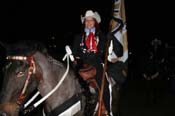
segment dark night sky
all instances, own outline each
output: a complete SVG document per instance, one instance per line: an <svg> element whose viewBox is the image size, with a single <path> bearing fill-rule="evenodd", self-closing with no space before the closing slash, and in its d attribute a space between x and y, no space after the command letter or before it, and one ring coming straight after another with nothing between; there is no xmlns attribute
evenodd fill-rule
<svg viewBox="0 0 175 116"><path fill-rule="evenodd" d="M29 39L32 38L37 38L41 39L41 38L45 39L50 34L54 33L63 35L63 33L80 31L79 30L80 26L80 15L83 14L86 9L92 9L97 10L100 14L104 14L102 16L103 22L101 23L107 22L104 20L108 19L109 15L110 15L111 5L109 1L108 0L100 3L102 4L106 3L106 5L99 5L96 3L101 1L100 0L96 0L96 2L91 1L90 3L86 2L66 1L60 1L49 0L49 2L40 1L34 2L29 1L17 2L14 1L10 3L9 2L7 16L8 14L8 26L6 31L8 36L8 39L13 38L19 39L20 38L25 38ZM103 18L107 15L108 15L107 18Z"/></svg>
<svg viewBox="0 0 175 116"><path fill-rule="evenodd" d="M58 43L62 43L71 42L72 36L76 33L80 31L80 26L81 24L80 19L80 15L84 13L87 9L92 9L97 11L101 14L102 20L101 26L102 30L107 31L108 27L109 20L111 15L112 0L94 0L84 1L86 0L78 1L62 0L36 1L18 1L12 0L7 2L4 10L5 20L6 22L3 31L3 35L0 41L12 41L11 39L19 40L20 39L35 39L45 41L51 36L55 36ZM145 41L155 38L161 39L165 41L171 40L172 36L168 33L170 30L172 20L171 15L172 17L172 7L167 5L169 3L165 3L155 0L156 1L149 0L145 1L137 0L139 1L130 0L126 0L126 13L127 21L128 35L129 47L135 47L136 40L138 45L142 46ZM168 6L168 9L164 7Z"/></svg>
<svg viewBox="0 0 175 116"><path fill-rule="evenodd" d="M112 0L49 0L11 0L7 0L5 4L1 4L1 29L1 36L0 41L9 43L13 43L17 40L38 40L47 43L48 39L55 35L55 42L58 46L58 51L57 49L56 54L63 53L65 44L71 44L72 38L73 40L73 35L79 32L81 27L80 15L84 13L87 9L90 9L98 11L102 18L102 21L100 25L102 30L108 31L108 24L110 19L112 7ZM149 41L155 38L157 38L174 45L175 47L174 27L173 23L174 23L173 15L175 14L173 8L175 7L174 4L167 0L132 0L125 0L126 4L126 16L128 36L128 41L129 50L134 54L131 60L134 59L131 63L131 70L131 74L135 74L132 71L136 71L136 78L139 70L132 69L138 66L139 57L139 53L143 52L144 45ZM128 100L131 100L127 98L127 103L137 103L138 99L134 102L128 102ZM1 57L0 58L0 68L3 63ZM3 50L0 48L0 56L1 56ZM138 109L134 107L136 109L136 114L138 114ZM141 87L134 85L137 89ZM126 109L131 105L126 104L127 105ZM164 106L162 111L166 111ZM145 109L143 110L139 110L145 113ZM134 93L130 92L128 93L132 93L131 99ZM134 75L131 75L131 79ZM155 111L161 111L160 109ZM139 106L138 108L143 108ZM154 112L150 114L155 114Z"/></svg>

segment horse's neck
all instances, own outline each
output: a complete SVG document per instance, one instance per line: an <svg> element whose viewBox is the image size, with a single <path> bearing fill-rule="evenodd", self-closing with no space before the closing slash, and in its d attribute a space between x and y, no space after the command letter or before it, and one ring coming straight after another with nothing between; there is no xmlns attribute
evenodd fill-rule
<svg viewBox="0 0 175 116"><path fill-rule="evenodd" d="M59 64L57 64L54 58L51 66L51 61L48 60L48 57L46 57L42 54L40 53L36 53L35 58L42 71L42 81L40 81L40 83L38 87L39 92L40 90L41 96L44 96L52 90L57 84L62 77L66 70L66 69L63 65ZM77 82L74 78L75 78L72 72L70 75L70 70L69 72L63 83L61 85L56 91L56 92L51 95L45 102L46 106L45 107L47 112L49 112L58 106L63 103L68 99L72 97L77 91L80 91L77 88L78 83Z"/></svg>

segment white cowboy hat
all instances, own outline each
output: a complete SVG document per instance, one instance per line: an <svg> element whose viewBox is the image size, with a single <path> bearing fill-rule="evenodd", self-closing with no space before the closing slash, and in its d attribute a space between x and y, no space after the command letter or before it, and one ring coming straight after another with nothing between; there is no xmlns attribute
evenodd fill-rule
<svg viewBox="0 0 175 116"><path fill-rule="evenodd" d="M81 19L82 23L84 22L85 18L90 17L91 17L95 18L98 23L102 22L101 21L101 18L99 14L97 13L99 12L94 12L91 10L87 10L84 17L81 15Z"/></svg>

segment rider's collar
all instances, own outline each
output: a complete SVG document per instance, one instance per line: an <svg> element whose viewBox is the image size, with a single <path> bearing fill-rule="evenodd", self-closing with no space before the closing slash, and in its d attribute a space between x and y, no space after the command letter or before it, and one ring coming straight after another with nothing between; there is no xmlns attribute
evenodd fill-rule
<svg viewBox="0 0 175 116"><path fill-rule="evenodd" d="M95 33L95 27L92 28L88 29L90 28L85 28L84 31L86 34L87 35L91 32Z"/></svg>

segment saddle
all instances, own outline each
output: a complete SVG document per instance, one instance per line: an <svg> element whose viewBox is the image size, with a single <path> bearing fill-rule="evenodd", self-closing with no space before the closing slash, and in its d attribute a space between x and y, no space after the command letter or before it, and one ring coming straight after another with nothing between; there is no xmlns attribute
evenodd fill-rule
<svg viewBox="0 0 175 116"><path fill-rule="evenodd" d="M84 80L89 82L89 86L93 88L94 88L98 95L100 91L99 85L97 84L96 79L95 81L97 71L95 67L93 65L89 64L84 64L83 63L82 68L79 69L79 74L83 79ZM105 116L107 115L107 111L105 107L104 103L102 103L102 114Z"/></svg>

